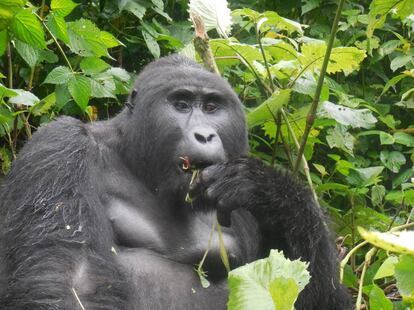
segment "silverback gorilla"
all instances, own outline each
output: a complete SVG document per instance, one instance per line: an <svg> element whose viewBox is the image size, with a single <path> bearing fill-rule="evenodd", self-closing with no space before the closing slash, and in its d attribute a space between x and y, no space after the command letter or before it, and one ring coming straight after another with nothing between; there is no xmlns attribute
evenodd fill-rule
<svg viewBox="0 0 414 310"><path fill-rule="evenodd" d="M224 240L232 268L266 256L272 248L282 249L288 257L310 262L311 280L296 302L296 309L350 309L350 299L344 288L338 283L336 253L320 210L309 191L294 177L283 171L275 171L258 160L249 157L246 125L241 103L226 81L188 59L175 55L150 63L139 76L129 97L127 107L117 116L109 120L86 124L69 117L62 117L39 129L21 151L0 191L2 276L0 308L10 310L31 309L82 309L137 309L225 309L228 293L225 270L220 259L218 243L213 244L204 266L212 286L203 289L194 268L204 254L215 214L223 225ZM192 173L182 169L182 158L186 156L202 170L190 190L192 204L185 202Z"/></svg>

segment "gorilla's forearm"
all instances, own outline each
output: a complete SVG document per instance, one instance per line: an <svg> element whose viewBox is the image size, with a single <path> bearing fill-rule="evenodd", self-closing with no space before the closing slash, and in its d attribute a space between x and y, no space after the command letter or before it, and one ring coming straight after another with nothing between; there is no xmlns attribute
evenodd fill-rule
<svg viewBox="0 0 414 310"><path fill-rule="evenodd" d="M309 262L309 270L311 274L311 281L302 294L296 304L296 309L349 309L349 298L338 282L338 267L335 248L319 205L315 202L309 189L304 186L298 179L286 171L275 170L256 159L250 158L241 158L210 167L204 170L196 186L201 189L203 199L207 200L207 204L216 205L219 214L225 215L238 208L245 208L256 218L262 234L264 256L271 248L283 250L284 254L291 259L300 259Z"/></svg>

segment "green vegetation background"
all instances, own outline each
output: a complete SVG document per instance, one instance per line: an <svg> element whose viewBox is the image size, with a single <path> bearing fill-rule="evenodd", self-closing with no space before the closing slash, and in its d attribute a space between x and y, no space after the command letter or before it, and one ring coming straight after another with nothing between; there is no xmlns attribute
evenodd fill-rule
<svg viewBox="0 0 414 310"><path fill-rule="evenodd" d="M414 1L404 0L345 1L316 112L309 114L338 3L324 0L281 1L230 1L234 22L230 38L221 38L214 30L209 32L212 50L221 73L230 82L245 106L249 125L251 152L271 165L293 170L299 162L298 174L308 183L332 218L332 225L338 235L338 249L342 264L343 280L357 298L357 309L414 309L414 254L394 254L364 244L356 227L383 231L413 228L414 181ZM107 118L121 109L135 75L147 63L158 57L179 51L195 58L193 46L194 31L189 20L187 1L133 0L102 1L94 0L86 1L56 0L48 1L2 0L0 7L0 175L6 174L19 149L38 127L61 115L69 115L88 121ZM303 159L297 160L298 146L305 131L307 119L315 120L306 140ZM404 242L412 249L414 240L410 239Z"/></svg>

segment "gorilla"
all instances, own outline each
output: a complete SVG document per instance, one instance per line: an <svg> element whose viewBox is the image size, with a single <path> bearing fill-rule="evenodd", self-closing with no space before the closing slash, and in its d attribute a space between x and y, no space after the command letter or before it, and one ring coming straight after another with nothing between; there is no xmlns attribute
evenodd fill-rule
<svg viewBox="0 0 414 310"><path fill-rule="evenodd" d="M85 123L70 117L62 117L40 128L22 149L0 190L1 230L0 248L2 281L0 307L7 310L32 309L185 309L225 309L228 296L227 273L221 261L218 238L213 239L203 267L212 285L204 289L194 269L206 250L213 221L219 219L231 269L267 256L271 249L281 249L289 258L310 261L311 281L300 295L295 305L297 309L350 309L350 299L346 291L338 282L336 252L321 211L311 194L295 177L284 171L278 171L249 156L246 123L241 103L227 82L194 62L181 56L173 55L148 64L138 77L124 109L110 120ZM191 169L183 169L183 157L199 170L199 175L190 187ZM189 192L192 202L185 201Z"/></svg>

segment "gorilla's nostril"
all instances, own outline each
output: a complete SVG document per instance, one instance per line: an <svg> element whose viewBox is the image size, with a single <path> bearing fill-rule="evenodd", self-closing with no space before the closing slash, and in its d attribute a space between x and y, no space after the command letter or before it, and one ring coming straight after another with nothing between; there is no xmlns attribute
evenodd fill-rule
<svg viewBox="0 0 414 310"><path fill-rule="evenodd" d="M207 142L211 142L212 140L215 136L215 134L210 134L207 138Z"/></svg>
<svg viewBox="0 0 414 310"><path fill-rule="evenodd" d="M207 138L204 136L198 133L194 133L194 135L197 141L203 144L207 143L208 140L209 142L208 138Z"/></svg>

